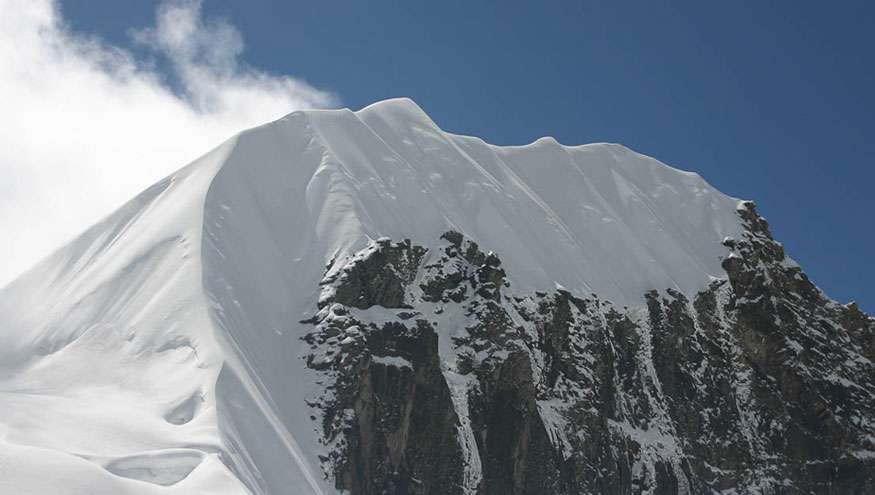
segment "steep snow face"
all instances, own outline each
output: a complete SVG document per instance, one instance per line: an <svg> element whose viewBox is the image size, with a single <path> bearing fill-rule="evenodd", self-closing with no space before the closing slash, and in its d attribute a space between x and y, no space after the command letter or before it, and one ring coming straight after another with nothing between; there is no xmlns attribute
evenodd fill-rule
<svg viewBox="0 0 875 495"><path fill-rule="evenodd" d="M735 199L721 194L695 174L677 170L617 145L601 144L567 147L548 137L522 147L500 147L442 131L409 99L381 102L357 112L342 110L300 112L241 134L150 189L0 292L0 492L33 493L144 493L285 493L293 485L302 493L334 493L333 482L325 480L317 457L324 449L303 400L322 385L301 359L303 321L313 315L323 274L342 267L341 261L380 237L409 238L429 248L447 230L459 231L486 250L498 250L516 290L564 288L583 294L596 293L618 305L641 305L646 290L672 288L689 295L705 287L711 277L724 277L719 258L727 253L720 240L740 235Z"/></svg>
<svg viewBox="0 0 875 495"><path fill-rule="evenodd" d="M719 261L726 251L718 242L725 236L738 236L741 227L734 211L738 201L720 193L696 174L677 170L619 145L601 144L567 147L548 137L521 147L494 147L479 139L445 134L410 100L395 100L366 107L357 117L391 149L385 161L399 160L374 187L388 193L387 210L408 212L383 234L393 238L410 237L409 225L418 225L417 238L430 239L451 227L475 240L484 248L502 252L515 286L522 289L553 289L556 283L579 293L595 292L617 304L640 305L641 294L650 289L671 287L687 294L701 289L711 276L723 276ZM359 153L339 144L332 148L348 157L343 163L354 162ZM388 228L369 224L370 229Z"/></svg>
<svg viewBox="0 0 875 495"><path fill-rule="evenodd" d="M363 239L392 238L433 239L451 228L470 236L488 249L502 250L520 288L552 288L557 284L582 292L596 292L618 304L638 304L644 290L669 287L687 293L701 289L710 276L721 276L720 259L726 250L718 242L725 236L739 235L739 222L733 211L738 201L719 193L696 174L680 171L618 145L600 144L566 147L547 137L522 147L497 147L474 138L443 133L412 101L403 99L378 103L355 113L345 110L298 113L274 124L276 134L297 134L304 127L312 137L310 158L284 156L280 162L297 170L285 173L310 182L296 201L306 202L308 221L328 257L348 251L351 245L362 246ZM273 181L271 174L254 174L262 181Z"/></svg>
<svg viewBox="0 0 875 495"><path fill-rule="evenodd" d="M0 493L31 494L146 494L245 493L244 487L218 456L224 447L217 425L213 384L226 358L218 343L202 288L200 260L203 198L208 185L234 144L233 139L152 187L0 292Z"/></svg>

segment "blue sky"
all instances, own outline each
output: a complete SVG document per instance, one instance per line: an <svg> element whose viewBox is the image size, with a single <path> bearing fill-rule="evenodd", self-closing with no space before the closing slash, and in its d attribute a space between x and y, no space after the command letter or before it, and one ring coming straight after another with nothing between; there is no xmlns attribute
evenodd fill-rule
<svg viewBox="0 0 875 495"><path fill-rule="evenodd" d="M357 108L386 97L411 96L446 130L479 136L498 144L521 144L549 134L567 145L599 141L619 142L675 166L696 171L727 194L756 200L777 236L820 287L841 302L855 299L871 312L875 310L875 265L871 257L875 243L875 202L873 198L875 118L875 3L860 1L822 2L509 2L505 1L381 2L245 0L206 0L202 6L205 16L225 18L236 27L246 44L242 57L248 65L275 74L291 74L336 95L344 106ZM152 24L158 2L106 0L60 1L68 25L136 53L144 49L131 41L130 28Z"/></svg>

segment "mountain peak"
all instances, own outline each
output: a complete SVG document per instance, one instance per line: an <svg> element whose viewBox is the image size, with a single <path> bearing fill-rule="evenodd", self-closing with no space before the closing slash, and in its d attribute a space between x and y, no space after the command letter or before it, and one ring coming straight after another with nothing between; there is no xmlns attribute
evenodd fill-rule
<svg viewBox="0 0 875 495"><path fill-rule="evenodd" d="M364 107L358 111L363 113L372 112L401 112L413 114L425 114L424 110L410 97L394 97L372 103Z"/></svg>
<svg viewBox="0 0 875 495"><path fill-rule="evenodd" d="M399 98L376 103L361 110L308 111L240 136L216 183L228 174L235 182L221 187L230 190L246 175L252 200L262 202L279 186L287 196L273 200L280 216L285 211L305 212L299 232L313 232L295 242L316 242L323 262L363 247L370 240L385 236L429 242L448 230L458 230L491 250L505 249L507 263L519 277L518 286L547 289L557 283L574 290L595 291L620 304L635 304L649 288L671 287L691 295L704 287L712 277L721 276L720 260L727 252L718 242L726 236L738 236L740 223L734 211L737 200L720 193L695 174L683 172L615 144L602 144L568 147L547 136L527 146L494 146L477 139L445 133L411 99Z"/></svg>
<svg viewBox="0 0 875 495"><path fill-rule="evenodd" d="M728 332L747 321L778 310L758 307L789 300L793 316L765 337L776 350L787 321L821 316L857 332L845 340L864 339L871 323L853 310L826 301L786 257L750 203L741 203L709 186L697 173L684 172L616 144L565 146L549 136L524 146L498 146L443 131L409 98L382 101L354 112L350 110L307 110L241 133L138 196L0 292L0 452L14 452L13 469L42 493L153 493L143 486L163 485L162 493L257 493L259 495L284 492L290 485L304 493L329 494L354 482L337 480L352 457L342 440L348 405L385 403L382 396L331 396L341 390L365 391L355 369L379 381L425 366L433 397L453 423L434 425L454 446L442 466L464 479L465 493L475 493L486 472L512 479L503 460L493 467L474 434L481 409L468 409L477 393L509 386L527 400L523 406L486 400L472 403L495 411L532 411L528 424L543 442L536 450L564 462L582 454L563 422L573 406L612 414L603 437L639 442L641 457L624 461L646 468L635 483L653 483L659 476L683 477L690 469L659 385L680 394L678 386L655 368L679 361L672 348L701 357L705 351L688 347L706 341L703 331ZM606 393L640 381L643 389L610 399L612 406L566 402L597 381ZM396 462L425 453L386 450L392 468L380 486L413 481ZM722 349L721 360L745 363L742 353L776 367L754 349ZM74 473L70 487L63 480L47 481L29 466ZM474 383L507 370L509 383ZM665 329L697 337L675 342ZM811 417L832 419L819 404ZM745 381L755 374L746 368L736 373ZM358 419L373 417L374 411L357 411ZM654 364L651 352L667 352ZM792 335L813 336L793 326Z"/></svg>

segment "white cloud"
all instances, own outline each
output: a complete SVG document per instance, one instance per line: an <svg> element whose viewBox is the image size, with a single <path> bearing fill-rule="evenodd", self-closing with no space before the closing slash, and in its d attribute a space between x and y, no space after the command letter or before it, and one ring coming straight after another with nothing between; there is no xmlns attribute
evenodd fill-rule
<svg viewBox="0 0 875 495"><path fill-rule="evenodd" d="M203 19L199 0L166 0L158 9L155 26L131 31L133 39L172 69L169 80L148 60L138 60L131 51L111 46L94 37L72 32L66 25L56 3L50 0L0 0L0 143L0 287L147 186L200 155L239 130L272 120L296 109L337 105L336 97L292 77L268 74L242 64L243 39L234 26L223 20Z"/></svg>

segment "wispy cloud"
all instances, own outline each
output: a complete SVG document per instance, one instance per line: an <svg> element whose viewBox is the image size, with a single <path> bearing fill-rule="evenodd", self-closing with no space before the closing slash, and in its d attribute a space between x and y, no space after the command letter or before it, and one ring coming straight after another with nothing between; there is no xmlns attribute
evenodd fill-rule
<svg viewBox="0 0 875 495"><path fill-rule="evenodd" d="M0 287L67 240L158 179L187 163L236 131L277 118L298 108L336 106L337 97L291 76L271 74L248 66L241 60L244 44L240 32L226 20L205 18L198 0L169 0L159 5L154 26L131 29L132 40L149 51L154 60L139 60L133 52L87 35L69 30L56 3L50 0L0 0L0 121L0 260ZM156 60L170 71L164 74L154 68Z"/></svg>

